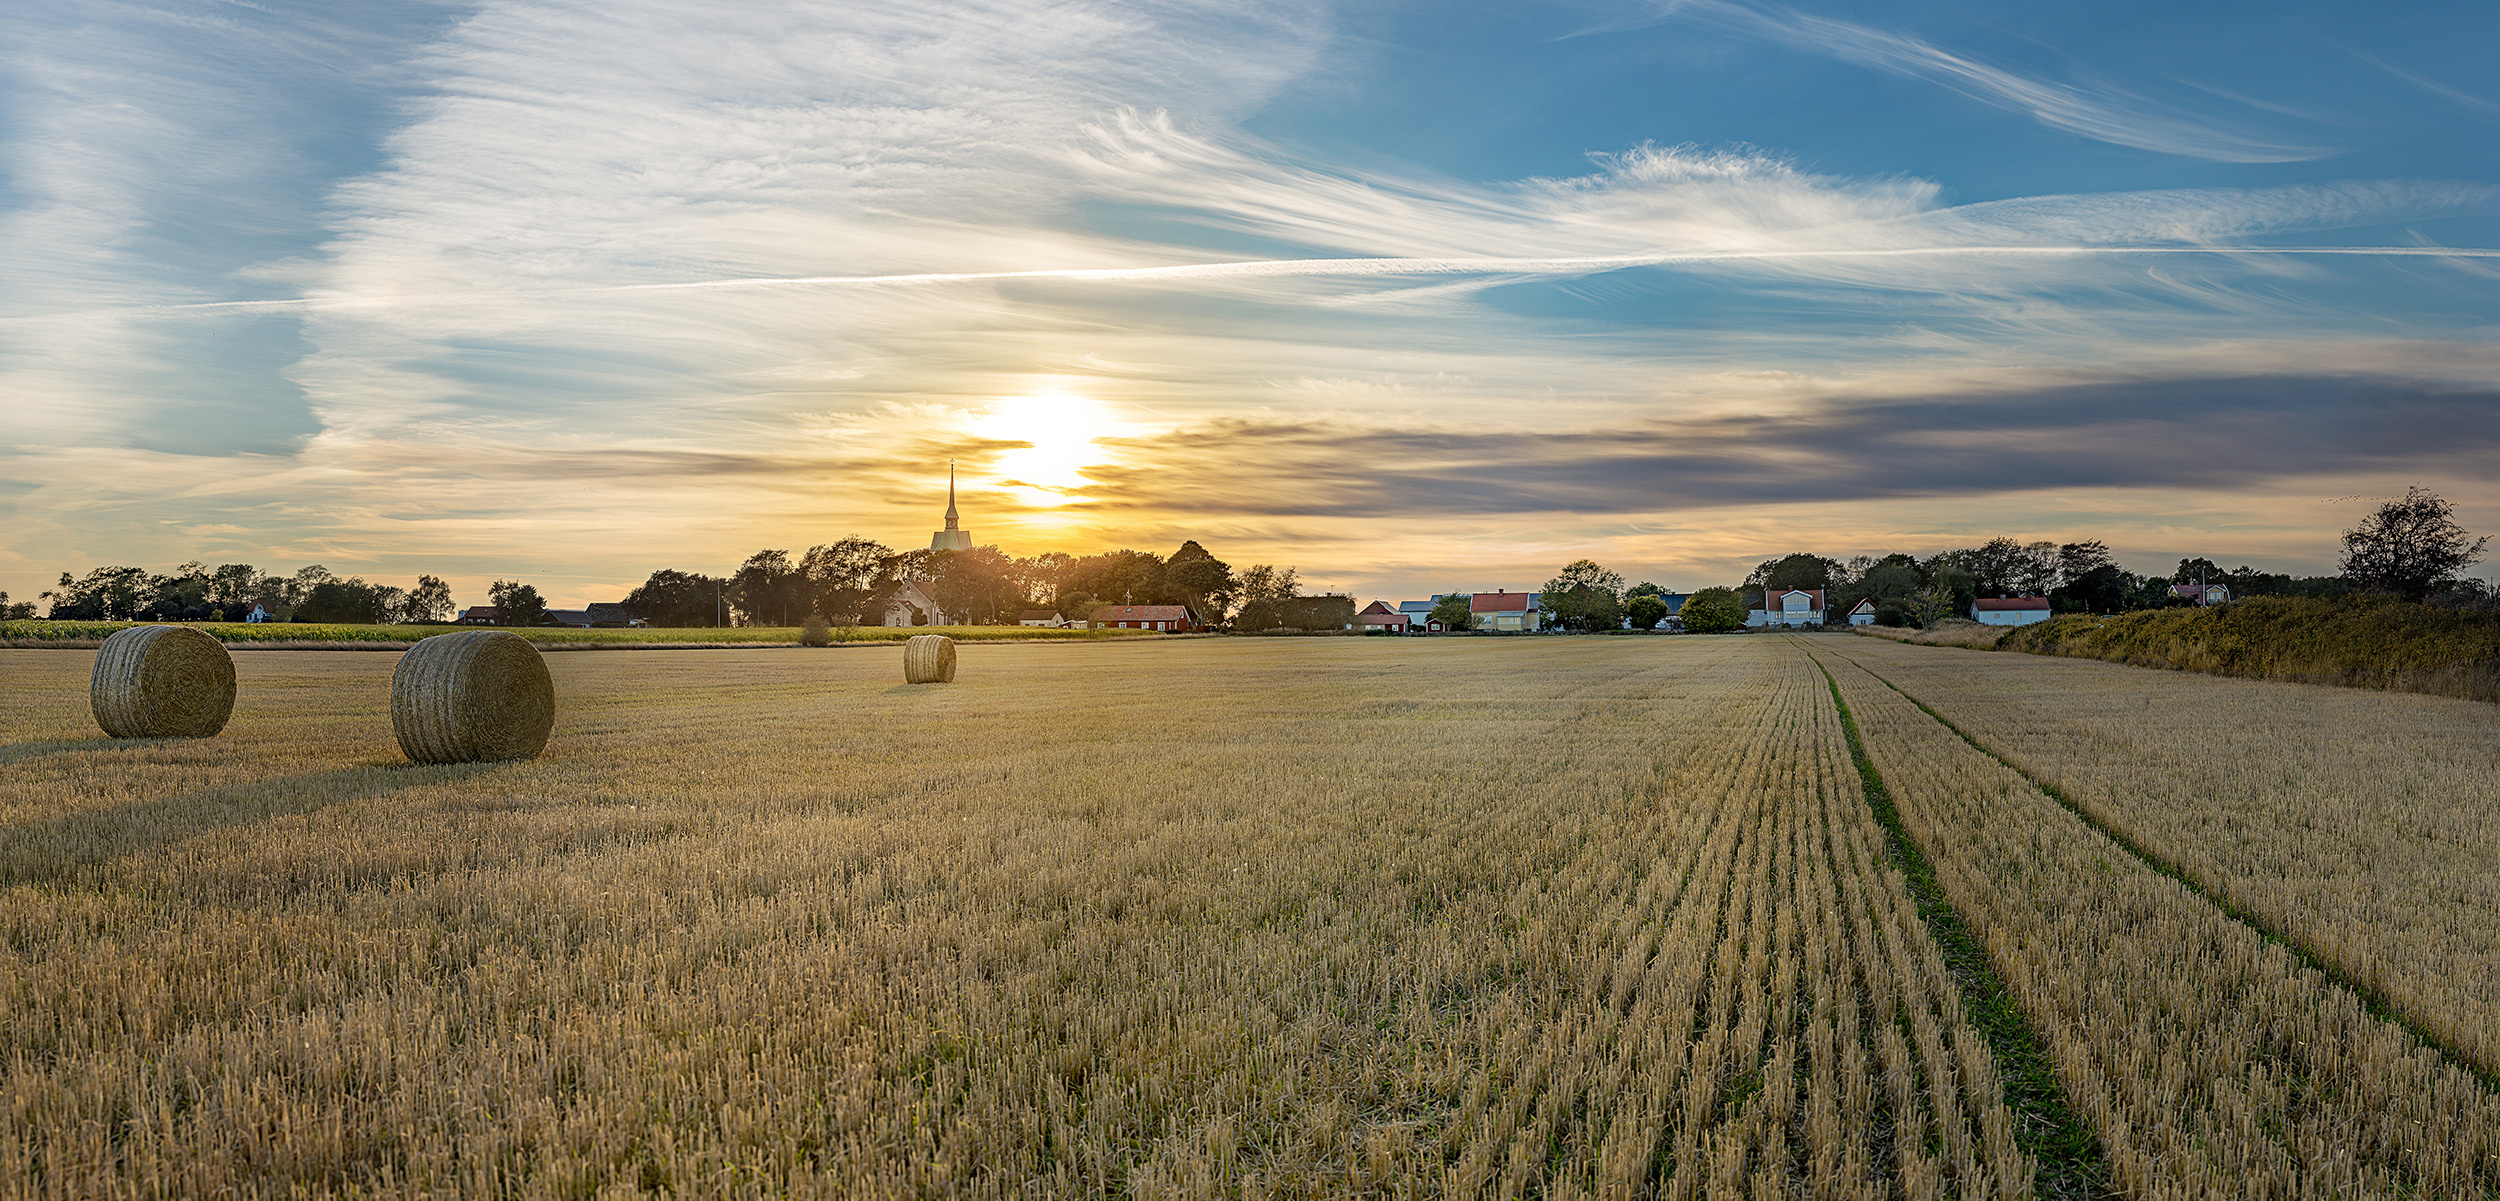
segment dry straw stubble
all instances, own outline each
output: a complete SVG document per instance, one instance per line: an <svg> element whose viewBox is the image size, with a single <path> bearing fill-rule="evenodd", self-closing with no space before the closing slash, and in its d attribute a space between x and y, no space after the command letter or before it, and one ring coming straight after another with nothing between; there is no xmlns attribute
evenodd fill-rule
<svg viewBox="0 0 2500 1201"><path fill-rule="evenodd" d="M218 640L200 631L183 626L142 626L123 630L107 638L97 653L91 684L91 707L98 726L114 738L209 737L219 733L230 718L237 692L235 668L226 649Z"/></svg>
<svg viewBox="0 0 2500 1201"><path fill-rule="evenodd" d="M507 631L466 631L423 640L402 655L393 674L391 706L394 731L406 756L418 763L480 762L531 758L543 751L553 724L554 694L552 680L539 651L526 640Z"/></svg>
<svg viewBox="0 0 2500 1201"><path fill-rule="evenodd" d="M953 639L942 635L921 635L912 637L906 644L904 658L905 680L910 684L933 683L951 683L954 679L956 664L956 649Z"/></svg>

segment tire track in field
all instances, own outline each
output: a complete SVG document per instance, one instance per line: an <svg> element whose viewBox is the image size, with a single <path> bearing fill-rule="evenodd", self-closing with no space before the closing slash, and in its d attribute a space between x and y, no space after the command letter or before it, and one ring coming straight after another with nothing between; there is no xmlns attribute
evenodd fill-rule
<svg viewBox="0 0 2500 1201"><path fill-rule="evenodd" d="M1867 754L1855 719L1828 669L1816 661L1838 713L1852 761L1860 775L1865 802L1886 835L1887 850L1901 872L1920 917L1954 973L1966 1016L1981 1032L1994 1054L2004 1087L2006 1104L2027 1119L2017 1131L2018 1142L2040 1167L2034 1190L2042 1198L2089 1198L2107 1195L2109 1179L2106 1151L2089 1125L2075 1112L2058 1083L2046 1046L1987 958L1986 951L1947 898L1930 861L1907 830L1879 772Z"/></svg>
<svg viewBox="0 0 2500 1201"><path fill-rule="evenodd" d="M1972 747L2021 776L2041 793L2157 873L2174 880L2221 911L2359 999L2370 1015L2406 1031L2418 1043L2495 1092L2500 1092L2500 1075L2447 1043L2415 1019L2393 996L2337 968L2288 929L2277 927L2121 827L2100 818L2055 783L1995 749L1928 704L1852 656L1831 652L1867 673Z"/></svg>

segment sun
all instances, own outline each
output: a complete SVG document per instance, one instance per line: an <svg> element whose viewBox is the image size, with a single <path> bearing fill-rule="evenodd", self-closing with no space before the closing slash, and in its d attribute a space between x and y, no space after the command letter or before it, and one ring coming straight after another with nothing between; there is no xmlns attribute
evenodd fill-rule
<svg viewBox="0 0 2500 1201"><path fill-rule="evenodd" d="M1032 507L1054 507L1077 501L1073 491L1088 482L1083 468L1105 462L1107 455L1098 440L1115 432L1120 424L1104 404L1088 398L1058 392L1004 399L973 423L973 431L984 438L1028 444L1002 452L992 466L1000 484L1020 502Z"/></svg>

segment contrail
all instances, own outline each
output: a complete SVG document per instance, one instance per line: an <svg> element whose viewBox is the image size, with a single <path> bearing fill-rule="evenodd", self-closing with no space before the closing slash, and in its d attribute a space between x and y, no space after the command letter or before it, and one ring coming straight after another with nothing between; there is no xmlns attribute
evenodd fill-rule
<svg viewBox="0 0 2500 1201"><path fill-rule="evenodd" d="M535 290L394 295L382 297L321 296L289 299L130 306L0 319L17 322L116 314L206 314L238 312L334 311L681 291L795 288L867 288L927 286L986 281L1049 280L1121 283L1243 278L1465 275L1580 275L1629 268L1723 263L1973 255L2055 257L2225 255L2467 258L2500 259L2496 248L2416 246L2208 247L2044 246L2013 245L1811 250L1703 251L1584 257L1390 257L1245 260L1166 266L789 277L773 276Z"/></svg>

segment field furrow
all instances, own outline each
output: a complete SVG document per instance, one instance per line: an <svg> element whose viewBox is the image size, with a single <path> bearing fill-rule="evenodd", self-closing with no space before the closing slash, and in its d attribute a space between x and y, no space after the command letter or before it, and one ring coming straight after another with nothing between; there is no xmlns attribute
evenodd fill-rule
<svg viewBox="0 0 2500 1201"><path fill-rule="evenodd" d="M1941 883L2047 1041L2069 1096L2100 1130L2113 1185L2130 1195L2193 1197L2470 1196L2500 1190L2500 1103L2481 1083L2397 1026L2370 1015L2361 997L2103 835L2009 767L1974 747L1854 661L1858 643L1825 659L1911 832L1932 859ZM1904 650L1900 654L1980 658L1958 652ZM1865 655L1879 671L1894 659Z"/></svg>
<svg viewBox="0 0 2500 1201"><path fill-rule="evenodd" d="M2500 1077L2500 859L2500 706L2434 697L2220 678L2019 655L1945 655L1866 641L1846 648L2018 767L2053 788L2089 814L2379 997L2433 1039Z"/></svg>

